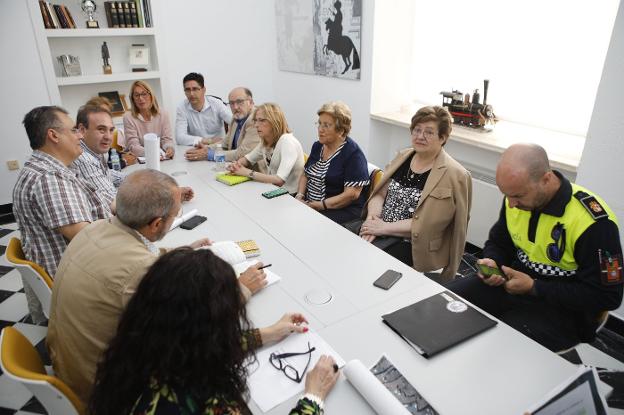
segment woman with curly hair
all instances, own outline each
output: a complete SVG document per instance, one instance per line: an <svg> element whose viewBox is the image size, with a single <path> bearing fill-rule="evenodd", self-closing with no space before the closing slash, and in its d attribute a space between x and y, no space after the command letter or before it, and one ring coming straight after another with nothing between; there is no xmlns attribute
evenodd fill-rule
<svg viewBox="0 0 624 415"><path fill-rule="evenodd" d="M254 351L263 344L277 342L294 332L307 332L306 319L300 314L286 314L276 323L266 328L252 329L246 315L245 305L232 267L208 250L194 250L190 248L180 248L163 255L147 272L121 318L116 336L112 340L98 367L94 389L89 406L89 412L96 415L129 414L143 415L238 414L246 411L245 405L247 368L255 359ZM306 377L305 394L290 414L320 414L325 398L337 380L338 372L334 371L332 358L324 355Z"/></svg>

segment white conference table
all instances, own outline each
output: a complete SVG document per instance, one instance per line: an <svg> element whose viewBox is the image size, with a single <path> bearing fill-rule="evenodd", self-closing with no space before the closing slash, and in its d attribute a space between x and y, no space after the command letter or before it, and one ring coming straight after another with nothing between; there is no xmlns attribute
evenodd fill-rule
<svg viewBox="0 0 624 415"><path fill-rule="evenodd" d="M174 229L160 242L161 246L177 246L207 236L216 241L253 239L260 245L262 262L274 264L271 269L282 277L282 281L254 295L248 305L248 313L253 323L259 327L271 324L287 311L302 311L310 321L310 325L346 360L358 359L370 367L384 353L440 414L520 414L557 385L576 373L575 366L501 322L495 327L429 359L420 356L408 344L382 323L380 315L408 305L444 290L442 286L371 245L289 196L266 199L259 193L275 187L251 181L230 188L214 180L213 162L188 162L183 159L184 147L178 147L175 160L161 162L161 170L174 176L180 185L193 187L196 197L184 205L185 212L194 208L209 219L193 230ZM374 412L345 378L341 378L326 401L326 414L366 414ZM388 292L372 286L372 282L388 268L403 272L403 277ZM332 294L331 302L321 305L311 304L305 297L311 293ZM293 397L269 412L273 414L287 414L299 397ZM252 400L250 407L255 414L262 413Z"/></svg>

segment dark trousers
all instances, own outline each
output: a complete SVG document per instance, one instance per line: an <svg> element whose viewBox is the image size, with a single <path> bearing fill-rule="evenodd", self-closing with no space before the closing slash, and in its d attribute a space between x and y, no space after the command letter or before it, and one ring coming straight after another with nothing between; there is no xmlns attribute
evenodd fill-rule
<svg viewBox="0 0 624 415"><path fill-rule="evenodd" d="M568 310L555 307L538 298L527 295L512 295L506 292L503 287L491 287L482 282L477 276L472 276L454 280L448 284L447 288L484 310L498 318L507 324L551 350L556 352L570 348L581 342L574 318Z"/></svg>
<svg viewBox="0 0 624 415"><path fill-rule="evenodd" d="M336 223L341 224L358 219L361 215L361 208L348 206L344 208L338 209L333 209L321 210L318 212L327 217Z"/></svg>

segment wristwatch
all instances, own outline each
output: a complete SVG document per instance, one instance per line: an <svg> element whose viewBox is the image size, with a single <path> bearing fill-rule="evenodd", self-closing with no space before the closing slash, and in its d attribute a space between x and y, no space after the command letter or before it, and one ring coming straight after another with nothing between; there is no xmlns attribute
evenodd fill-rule
<svg viewBox="0 0 624 415"><path fill-rule="evenodd" d="M250 172L248 176L249 178L253 179L253 178L255 171L251 170L250 171Z"/></svg>

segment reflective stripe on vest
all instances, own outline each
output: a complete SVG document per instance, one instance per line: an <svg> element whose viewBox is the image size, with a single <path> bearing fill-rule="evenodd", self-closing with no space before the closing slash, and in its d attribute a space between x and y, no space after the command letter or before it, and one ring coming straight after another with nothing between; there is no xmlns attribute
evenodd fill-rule
<svg viewBox="0 0 624 415"><path fill-rule="evenodd" d="M613 212L603 200L580 186L572 183L572 197L566 206L562 218L542 213L539 218L535 236L535 242L531 242L528 238L529 223L532 212L510 207L507 198L505 202L505 211L508 231L517 250L517 257L525 266L540 275L549 276L571 277L575 275L578 267L574 257L575 243L588 227L592 225L595 221L586 209L574 196L575 192L582 191L595 197L609 215L609 219L618 224ZM551 260L546 253L548 245L555 242L551 235L553 229L560 222L565 230L565 249L561 260L557 262Z"/></svg>

